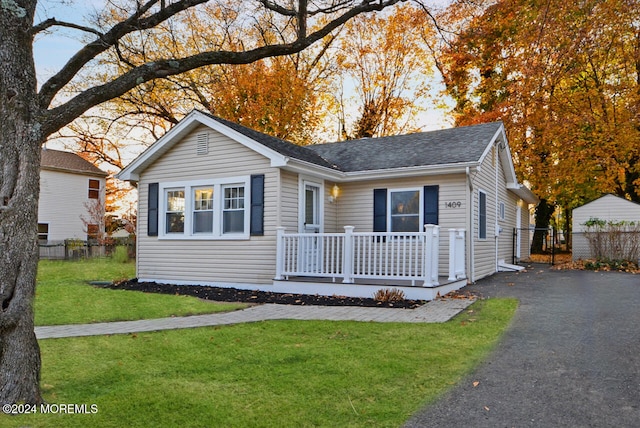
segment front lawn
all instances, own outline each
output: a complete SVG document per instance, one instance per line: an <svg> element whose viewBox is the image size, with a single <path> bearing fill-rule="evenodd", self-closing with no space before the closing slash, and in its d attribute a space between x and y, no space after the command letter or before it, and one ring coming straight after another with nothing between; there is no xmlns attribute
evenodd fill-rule
<svg viewBox="0 0 640 428"><path fill-rule="evenodd" d="M36 325L56 325L145 319L210 313L234 310L248 306L246 304L222 303L207 301L191 297L154 294L120 290L103 289L90 286L87 281L111 281L131 278L135 276L135 264L131 262L123 263L106 257L86 260L74 261L59 261L41 260L39 265L35 304L35 317Z"/></svg>
<svg viewBox="0 0 640 428"><path fill-rule="evenodd" d="M43 362L42 385L46 401L55 404L95 404L96 414L41 414L13 417L0 415L0 426L61 427L296 427L315 426L338 427L398 427L424 404L433 400L457 382L487 356L509 323L517 305L514 299L492 299L477 302L453 320L443 324L413 324L313 321L273 321L186 330L81 338L40 340Z"/></svg>

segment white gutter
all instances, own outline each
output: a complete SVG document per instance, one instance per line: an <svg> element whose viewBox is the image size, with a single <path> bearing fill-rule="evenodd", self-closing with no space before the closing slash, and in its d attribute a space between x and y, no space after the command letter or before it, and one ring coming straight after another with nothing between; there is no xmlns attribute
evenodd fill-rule
<svg viewBox="0 0 640 428"><path fill-rule="evenodd" d="M430 175L451 174L460 174L464 173L471 168L478 168L477 162L473 162L449 164L422 166L417 166L400 168L347 172L338 171L293 158L287 158L287 163L284 168L291 171L300 173L316 175L325 179L338 182L352 182L369 180L374 179L385 179L411 177Z"/></svg>
<svg viewBox="0 0 640 428"><path fill-rule="evenodd" d="M472 180L470 174L470 168L466 166L466 174L468 185L469 214L468 231L467 235L468 245L469 250L468 253L468 267L467 272L469 272L470 283L475 283L475 271L474 266L475 258L474 256L475 252L474 245L473 212L473 208L474 192Z"/></svg>

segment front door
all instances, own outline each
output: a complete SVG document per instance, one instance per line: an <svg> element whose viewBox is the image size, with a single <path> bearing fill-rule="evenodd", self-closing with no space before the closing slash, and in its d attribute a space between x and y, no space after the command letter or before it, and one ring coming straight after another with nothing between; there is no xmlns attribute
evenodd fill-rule
<svg viewBox="0 0 640 428"><path fill-rule="evenodd" d="M315 234L320 233L321 229L321 189L320 185L314 183L304 182L303 208L301 232L307 234ZM303 272L310 273L319 273L319 269L321 265L321 238L313 236L306 236L301 239L299 255L300 257L300 266Z"/></svg>
<svg viewBox="0 0 640 428"><path fill-rule="evenodd" d="M316 185L305 183L304 196L304 214L303 233L320 233L320 187Z"/></svg>

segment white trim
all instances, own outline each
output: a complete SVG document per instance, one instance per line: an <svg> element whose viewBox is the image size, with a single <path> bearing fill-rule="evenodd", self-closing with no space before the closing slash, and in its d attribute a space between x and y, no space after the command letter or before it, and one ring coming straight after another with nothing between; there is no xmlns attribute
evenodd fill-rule
<svg viewBox="0 0 640 428"><path fill-rule="evenodd" d="M405 188L387 188L387 226L386 230L390 232L394 232L392 229L392 215L391 194L399 192L413 192L417 191L419 195L418 216L418 229L413 232L422 232L422 225L424 225L424 202L423 187L407 187Z"/></svg>
<svg viewBox="0 0 640 428"><path fill-rule="evenodd" d="M324 233L324 222L325 218L324 213L324 196L325 194L324 181L309 177L298 175L298 233L305 233L305 191L307 184L319 188L318 201L318 209L319 233Z"/></svg>
<svg viewBox="0 0 640 428"><path fill-rule="evenodd" d="M486 241L488 238L488 192L482 189L478 189L478 209L477 214L478 226L478 230L477 237L479 241ZM481 201L480 194L484 194L485 196L484 200L485 204L485 223L484 228L485 236L483 237L480 236L481 228L481 219L480 215L481 209Z"/></svg>
<svg viewBox="0 0 640 428"><path fill-rule="evenodd" d="M230 177L211 179L204 179L189 181L165 182L159 183L158 207L158 240L245 240L250 238L250 176L235 176ZM244 186L244 233L223 233L223 218L224 188L231 186ZM193 199L194 189L212 186L213 190L213 228L212 233L193 233ZM173 189L183 189L185 193L184 233L166 233L166 192Z"/></svg>

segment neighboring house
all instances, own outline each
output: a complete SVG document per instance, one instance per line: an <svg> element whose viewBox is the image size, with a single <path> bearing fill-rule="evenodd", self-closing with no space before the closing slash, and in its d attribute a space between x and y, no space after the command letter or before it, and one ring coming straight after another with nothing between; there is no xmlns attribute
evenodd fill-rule
<svg viewBox="0 0 640 428"><path fill-rule="evenodd" d="M73 153L44 148L41 153L40 192L38 215L38 236L41 243L59 243L67 239L74 239L87 240L90 235L94 236L104 231L104 224L101 220L104 216L105 184L107 174L79 156ZM90 213L88 207L97 206L100 212Z"/></svg>
<svg viewBox="0 0 640 428"><path fill-rule="evenodd" d="M585 234L586 228L585 224L591 219L602 220L606 222L633 222L637 225L640 221L640 204L625 199L611 194L607 194L593 201L574 209L572 213L572 254L573 260L594 258L589 243Z"/></svg>
<svg viewBox="0 0 640 428"><path fill-rule="evenodd" d="M502 260L512 260L515 251L528 251L527 236L513 237L513 228L528 228L529 205L537 200L531 191L517 181L502 122L400 136L309 146L298 146L195 110L132 162L116 177L136 183L139 191L137 272L139 280L184 284L207 285L303 293L334 294L370 297L375 289L401 286L409 298L431 298L496 272ZM423 224L438 224L424 231Z"/></svg>

